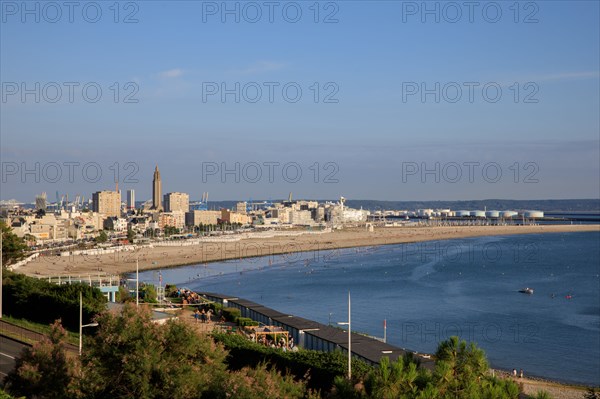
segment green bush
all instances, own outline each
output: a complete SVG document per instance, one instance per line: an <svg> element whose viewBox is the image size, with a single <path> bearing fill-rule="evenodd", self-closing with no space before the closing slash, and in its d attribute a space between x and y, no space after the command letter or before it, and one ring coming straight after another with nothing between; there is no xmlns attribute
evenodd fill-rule
<svg viewBox="0 0 600 399"><path fill-rule="evenodd" d="M120 286L118 291L116 294L116 302L120 303L133 302L135 301L134 295L133 297L130 292L126 287L122 286Z"/></svg>
<svg viewBox="0 0 600 399"><path fill-rule="evenodd" d="M105 309L106 299L100 290L80 283L58 285L42 280L11 272L5 270L3 278L3 295L4 313L15 318L21 318L40 323L49 324L60 318L64 326L73 331L77 331L79 327L79 292L82 292L83 300L83 320L84 324L90 323L93 317Z"/></svg>
<svg viewBox="0 0 600 399"><path fill-rule="evenodd" d="M208 306L211 310L212 309L215 314L223 310L223 305L219 303L213 302L208 305Z"/></svg>
<svg viewBox="0 0 600 399"><path fill-rule="evenodd" d="M140 296L143 301L147 303L157 303L157 296L156 287L152 284L144 284L140 289Z"/></svg>
<svg viewBox="0 0 600 399"><path fill-rule="evenodd" d="M5 392L0 388L0 399L14 399L14 397Z"/></svg>
<svg viewBox="0 0 600 399"><path fill-rule="evenodd" d="M541 390L539 391L538 391L534 397L536 399L552 399L552 398L548 392Z"/></svg>
<svg viewBox="0 0 600 399"><path fill-rule="evenodd" d="M244 337L236 334L216 333L212 335L216 341L224 345L229 352L226 361L230 370L239 370L245 367L255 367L265 362L283 373L289 371L296 379L304 379L308 376L308 387L323 392L329 392L336 376L345 376L347 372L347 355L340 351L332 352L325 352L309 350L291 351L284 352L280 349L271 348L249 341ZM357 359L352 359L352 366L353 376L359 379L363 378L373 369L370 365Z"/></svg>
<svg viewBox="0 0 600 399"><path fill-rule="evenodd" d="M172 284L166 284L165 289L165 297L172 298L176 298L177 296L177 286Z"/></svg>
<svg viewBox="0 0 600 399"><path fill-rule="evenodd" d="M259 324L260 323L253 320L250 318L241 317L237 317L235 322L236 322L237 325L242 327L247 326L258 326Z"/></svg>
<svg viewBox="0 0 600 399"><path fill-rule="evenodd" d="M236 318L240 317L241 315L241 311L239 310L240 309L227 307L222 309L223 316L224 316L226 320L231 322L235 322Z"/></svg>

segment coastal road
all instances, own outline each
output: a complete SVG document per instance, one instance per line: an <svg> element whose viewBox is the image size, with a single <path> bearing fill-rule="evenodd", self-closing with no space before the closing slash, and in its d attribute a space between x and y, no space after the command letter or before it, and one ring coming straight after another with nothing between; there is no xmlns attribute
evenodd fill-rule
<svg viewBox="0 0 600 399"><path fill-rule="evenodd" d="M15 365L15 358L19 356L21 352L27 345L21 343L11 339L4 336L0 336L0 381L3 381L9 372L12 371Z"/></svg>

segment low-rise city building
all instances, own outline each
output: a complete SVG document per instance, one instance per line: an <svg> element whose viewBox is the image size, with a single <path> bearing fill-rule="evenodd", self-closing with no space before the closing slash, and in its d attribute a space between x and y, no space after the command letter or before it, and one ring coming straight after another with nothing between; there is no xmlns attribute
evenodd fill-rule
<svg viewBox="0 0 600 399"><path fill-rule="evenodd" d="M237 213L232 211L228 209L221 209L221 220L222 222L234 224L237 223L244 225L252 223L252 218L245 214Z"/></svg>
<svg viewBox="0 0 600 399"><path fill-rule="evenodd" d="M185 213L185 224L188 226L213 225L217 225L221 217L221 211L211 211L196 210Z"/></svg>
<svg viewBox="0 0 600 399"><path fill-rule="evenodd" d="M104 220L104 229L109 230L111 230L117 232L123 232L127 230L127 219L118 217L109 217Z"/></svg>
<svg viewBox="0 0 600 399"><path fill-rule="evenodd" d="M296 225L310 225L314 224L314 222L312 218L312 215L310 210L296 210L289 213L289 220L291 224Z"/></svg>
<svg viewBox="0 0 600 399"><path fill-rule="evenodd" d="M156 213L157 217L156 221L158 222L158 228L163 229L167 226L174 227L180 229L185 228L185 212L175 211L173 212L166 212Z"/></svg>
<svg viewBox="0 0 600 399"><path fill-rule="evenodd" d="M143 233L149 228L149 218L145 215L135 215L129 217L127 223L128 229L130 229L136 232Z"/></svg>

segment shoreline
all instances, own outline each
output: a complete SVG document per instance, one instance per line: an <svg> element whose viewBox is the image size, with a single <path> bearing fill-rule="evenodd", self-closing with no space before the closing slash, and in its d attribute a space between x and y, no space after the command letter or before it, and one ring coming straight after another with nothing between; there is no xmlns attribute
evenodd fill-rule
<svg viewBox="0 0 600 399"><path fill-rule="evenodd" d="M492 236L562 233L589 232L600 232L600 224L585 225L466 226L404 227L394 227L380 228L372 232L356 228L323 233L305 232L296 235L246 238L227 236L204 241L194 245L183 245L175 241L143 247L138 247L134 250L97 255L41 256L16 269L15 272L37 277L61 276L118 275L135 272L137 259L139 259L139 270L144 271L171 268L239 259L267 256L280 256L292 258L293 254L328 251L339 249L356 248L435 241Z"/></svg>
<svg viewBox="0 0 600 399"><path fill-rule="evenodd" d="M508 378L512 379L516 382L526 382L532 385L542 385L553 386L575 390L582 392L590 388L600 389L600 382L597 384L586 384L584 383L566 380L558 380L532 374L526 375L522 378L512 376L511 370L493 367L490 364L490 371L493 371L497 377Z"/></svg>
<svg viewBox="0 0 600 399"><path fill-rule="evenodd" d="M546 391L553 399L578 399L582 398L589 388L600 389L600 385L588 385L565 381L559 381L536 376L513 377L510 371L494 368L489 368L495 373L496 377L513 380L517 385L522 386L522 393L529 397L534 398L538 391Z"/></svg>

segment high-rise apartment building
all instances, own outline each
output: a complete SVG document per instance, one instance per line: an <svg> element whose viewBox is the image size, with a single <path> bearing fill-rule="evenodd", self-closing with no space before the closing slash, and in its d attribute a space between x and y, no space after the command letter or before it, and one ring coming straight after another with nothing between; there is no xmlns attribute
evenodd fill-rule
<svg viewBox="0 0 600 399"><path fill-rule="evenodd" d="M189 194L177 192L169 193L164 195L164 210L167 212L189 212Z"/></svg>
<svg viewBox="0 0 600 399"><path fill-rule="evenodd" d="M100 191L92 194L92 211L103 214L107 216L119 217L121 213L121 196L120 192L114 191Z"/></svg>
<svg viewBox="0 0 600 399"><path fill-rule="evenodd" d="M47 207L47 197L46 192L43 192L43 193L35 198L35 209L38 210L43 210L45 211Z"/></svg>
<svg viewBox="0 0 600 399"><path fill-rule="evenodd" d="M130 210L134 210L135 208L135 190L131 189L127 190L127 209Z"/></svg>

